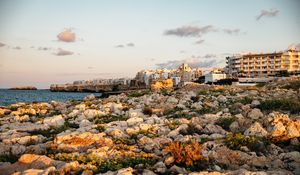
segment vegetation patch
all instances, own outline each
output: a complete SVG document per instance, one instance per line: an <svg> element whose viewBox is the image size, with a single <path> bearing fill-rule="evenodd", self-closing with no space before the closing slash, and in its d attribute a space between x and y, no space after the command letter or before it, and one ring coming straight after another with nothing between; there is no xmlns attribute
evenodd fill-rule
<svg viewBox="0 0 300 175"><path fill-rule="evenodd" d="M194 165L196 161L205 160L201 152L202 148L202 145L195 141L193 141L190 143L184 143L176 141L171 143L165 148L165 150L166 152L171 154L174 158L176 163L180 165L184 165L188 167L190 167Z"/></svg>
<svg viewBox="0 0 300 175"><path fill-rule="evenodd" d="M242 105L251 104L252 103L253 99L246 96L246 97L243 98L237 101L238 102L244 104Z"/></svg>
<svg viewBox="0 0 300 175"><path fill-rule="evenodd" d="M288 111L293 114L299 114L300 112L300 101L299 101L296 99L271 99L273 100L268 100L262 101L260 105L258 106L261 110L266 111L279 110L284 111Z"/></svg>
<svg viewBox="0 0 300 175"><path fill-rule="evenodd" d="M15 155L13 155L10 153L11 154L6 154L0 155L0 162L8 162L13 163L17 162L19 157Z"/></svg>
<svg viewBox="0 0 300 175"><path fill-rule="evenodd" d="M225 140L225 143L228 148L235 150L241 150L241 147L245 146L251 150L251 151L260 152L265 152L265 145L266 145L270 144L269 139L261 137L253 136L244 136L243 134L239 133L235 134L229 134Z"/></svg>
<svg viewBox="0 0 300 175"><path fill-rule="evenodd" d="M115 158L103 159L100 158L93 154L74 154L61 153L57 154L53 154L47 156L54 159L57 160L69 162L72 161L77 161L82 164L87 164L95 166L97 169L93 171L96 173L104 173L108 171L114 171L118 170L122 168L133 167L139 164L143 164L147 166L153 166L157 161L153 156L146 154L134 157Z"/></svg>
<svg viewBox="0 0 300 175"><path fill-rule="evenodd" d="M287 89L299 90L300 88L300 80L296 81L291 81L286 85L282 86L282 88Z"/></svg>
<svg viewBox="0 0 300 175"><path fill-rule="evenodd" d="M220 126L224 129L228 131L230 129L229 127L233 122L237 120L238 119L234 116L230 117L221 117L217 120L216 124Z"/></svg>
<svg viewBox="0 0 300 175"><path fill-rule="evenodd" d="M135 91L128 94L128 97L140 97L150 93L150 91L148 90L145 90L141 91Z"/></svg>
<svg viewBox="0 0 300 175"><path fill-rule="evenodd" d="M59 127L52 127L46 130L37 130L29 132L30 134L34 135L38 135L38 134L42 135L47 138L53 138L58 134L62 132L72 128L77 128L75 129L79 128L79 125L74 123L70 123L69 121L65 121L64 125L63 125Z"/></svg>
<svg viewBox="0 0 300 175"><path fill-rule="evenodd" d="M180 124L180 122L172 120L173 121L167 122L168 129L169 128L171 130L173 130L177 128Z"/></svg>
<svg viewBox="0 0 300 175"><path fill-rule="evenodd" d="M94 123L97 124L102 124L109 123L115 121L124 121L128 119L130 117L128 117L124 115L105 115L103 116L96 116L94 119Z"/></svg>

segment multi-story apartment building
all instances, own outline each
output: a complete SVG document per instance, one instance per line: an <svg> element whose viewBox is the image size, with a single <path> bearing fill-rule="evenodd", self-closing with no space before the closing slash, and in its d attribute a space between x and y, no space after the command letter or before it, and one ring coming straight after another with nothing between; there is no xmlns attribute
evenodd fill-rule
<svg viewBox="0 0 300 175"><path fill-rule="evenodd" d="M282 74L283 72L294 73L300 73L300 51L293 48L291 48L285 51L270 53L252 53L240 54L229 57L226 57L227 63L226 69L227 73L230 77L247 77L252 78L263 77L276 76Z"/></svg>

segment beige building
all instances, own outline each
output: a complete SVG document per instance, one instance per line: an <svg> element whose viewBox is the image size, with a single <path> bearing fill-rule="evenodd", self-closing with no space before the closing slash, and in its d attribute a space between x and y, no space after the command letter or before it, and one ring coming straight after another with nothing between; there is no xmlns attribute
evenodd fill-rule
<svg viewBox="0 0 300 175"><path fill-rule="evenodd" d="M300 73L300 51L293 48L291 48L283 52L265 53L250 53L235 55L230 57L226 57L227 64L226 69L227 74L231 77L247 77L252 78L263 77L276 76L285 72L292 73Z"/></svg>

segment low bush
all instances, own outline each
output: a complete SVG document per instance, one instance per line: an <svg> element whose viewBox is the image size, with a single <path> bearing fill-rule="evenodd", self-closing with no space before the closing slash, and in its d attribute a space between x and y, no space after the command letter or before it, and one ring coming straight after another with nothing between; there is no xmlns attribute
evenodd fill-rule
<svg viewBox="0 0 300 175"><path fill-rule="evenodd" d="M183 143L176 141L171 143L165 148L165 150L166 152L171 154L174 158L176 163L179 164L183 164L186 166L193 166L196 161L204 160L204 158L201 152L202 148L202 145L197 142L193 141L190 143Z"/></svg>
<svg viewBox="0 0 300 175"><path fill-rule="evenodd" d="M47 155L51 158L57 160L70 162L71 161L77 161L82 164L86 164L93 165L97 167L97 169L94 173L104 173L108 171L114 171L118 170L122 168L133 167L139 164L143 164L149 166L150 166L154 165L157 161L156 159L151 156L146 155L144 156L131 157L117 158L102 159L93 154L86 154L70 153L72 154L64 153L60 153L56 154L53 154Z"/></svg>
<svg viewBox="0 0 300 175"><path fill-rule="evenodd" d="M143 96L147 94L149 94L150 91L148 90L145 90L141 91L135 91L128 94L128 97L139 97Z"/></svg>
<svg viewBox="0 0 300 175"><path fill-rule="evenodd" d="M296 81L291 81L287 84L282 87L282 88L287 89L299 90L300 88L300 80Z"/></svg>
<svg viewBox="0 0 300 175"><path fill-rule="evenodd" d="M19 158L15 155L9 154L3 154L5 155L0 155L0 162L6 162L15 163L18 159Z"/></svg>
<svg viewBox="0 0 300 175"><path fill-rule="evenodd" d="M237 118L233 116L234 117L221 117L217 120L216 124L220 126L224 129L228 131L230 129L229 127L233 122L237 120Z"/></svg>
<svg viewBox="0 0 300 175"><path fill-rule="evenodd" d="M130 117L128 117L124 115L106 115L102 116L96 116L94 119L94 123L97 124L103 124L115 121L124 121L128 119Z"/></svg>
<svg viewBox="0 0 300 175"><path fill-rule="evenodd" d="M265 146L269 144L270 143L268 139L266 138L259 137L255 136L244 136L243 134L239 133L235 134L230 134L226 137L225 142L226 146L231 149L236 150L240 150L242 146L245 146L252 151L259 153L260 152L264 152L266 151Z"/></svg>
<svg viewBox="0 0 300 175"><path fill-rule="evenodd" d="M260 105L258 106L261 110L266 111L276 110L287 111L293 114L299 114L300 112L300 101L299 101L295 99L270 99L272 100L268 100L262 101Z"/></svg>

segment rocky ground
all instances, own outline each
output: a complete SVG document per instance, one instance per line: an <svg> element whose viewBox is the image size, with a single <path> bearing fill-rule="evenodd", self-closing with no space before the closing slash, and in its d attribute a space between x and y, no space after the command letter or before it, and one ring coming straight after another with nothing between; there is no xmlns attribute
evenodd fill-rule
<svg viewBox="0 0 300 175"><path fill-rule="evenodd" d="M63 103L53 101L49 103L14 104L0 109L0 174L82 174L86 175L93 174L148 174L189 174L193 175L202 174L261 174L300 174L300 90L293 88L284 88L248 87L194 86L190 86L174 91L151 92L145 91L118 95L103 99L96 99L92 94L81 101L70 101Z"/></svg>

